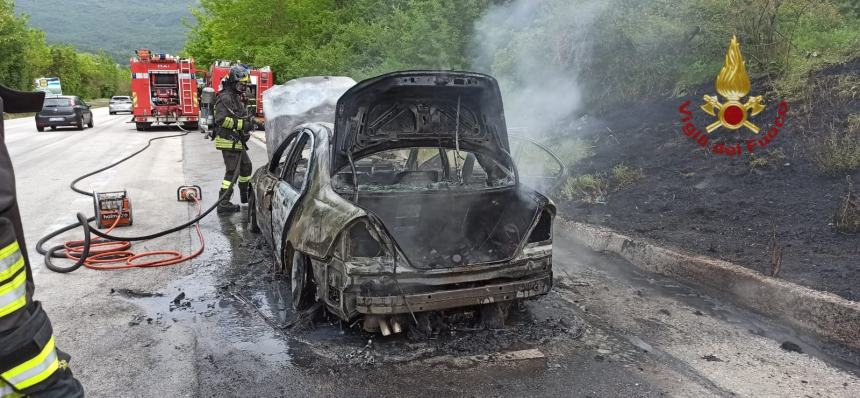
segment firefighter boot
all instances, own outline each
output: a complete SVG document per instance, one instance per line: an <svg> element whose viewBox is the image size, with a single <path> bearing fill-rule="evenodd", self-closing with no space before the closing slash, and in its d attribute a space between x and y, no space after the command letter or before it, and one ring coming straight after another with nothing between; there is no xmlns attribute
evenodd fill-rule
<svg viewBox="0 0 860 398"><path fill-rule="evenodd" d="M223 196L224 198L219 204L216 211L220 214L231 213L238 212L240 209L239 205L234 204L229 201L232 195L232 191L227 189L223 189L219 191L219 198Z"/></svg>
<svg viewBox="0 0 860 398"><path fill-rule="evenodd" d="M250 184L248 183L243 183L241 182L237 185L239 186L240 200L241 204L247 204L250 192Z"/></svg>

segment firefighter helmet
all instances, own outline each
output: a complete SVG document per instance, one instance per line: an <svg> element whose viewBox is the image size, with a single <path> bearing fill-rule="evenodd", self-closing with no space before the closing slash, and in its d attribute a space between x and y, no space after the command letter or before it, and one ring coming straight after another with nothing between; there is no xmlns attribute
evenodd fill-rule
<svg viewBox="0 0 860 398"><path fill-rule="evenodd" d="M246 84L250 82L250 75L248 70L244 66L236 64L232 66L229 71L227 78L227 83L246 83Z"/></svg>

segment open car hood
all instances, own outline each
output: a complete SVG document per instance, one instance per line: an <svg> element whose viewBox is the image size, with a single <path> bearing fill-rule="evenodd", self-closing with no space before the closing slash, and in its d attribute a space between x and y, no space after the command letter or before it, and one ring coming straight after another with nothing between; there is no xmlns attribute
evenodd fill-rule
<svg viewBox="0 0 860 398"><path fill-rule="evenodd" d="M406 71L392 73L363 81L354 86L341 96L337 104L334 131L334 152L332 158L332 174L349 165L349 157L355 160L372 153L396 148L422 146L455 148L458 140L460 149L487 154L507 164L509 148L501 94L496 80L488 75L466 72L442 71Z"/></svg>

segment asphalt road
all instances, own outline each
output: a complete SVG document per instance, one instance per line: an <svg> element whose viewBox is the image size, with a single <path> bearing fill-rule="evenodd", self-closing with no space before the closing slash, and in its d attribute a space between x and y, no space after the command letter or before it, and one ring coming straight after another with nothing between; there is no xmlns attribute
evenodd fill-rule
<svg viewBox="0 0 860 398"><path fill-rule="evenodd" d="M74 177L107 164L144 145L147 139L176 131L136 132L127 115L108 116L105 108L94 110L96 128L37 133L32 118L7 121L6 142L13 157L26 237L37 284L36 298L43 302L53 322L58 345L73 356L71 367L93 397L184 396L592 396L857 396L860 389L857 354L831 347L670 280L636 272L624 260L591 252L573 244L562 229L556 230L554 264L558 282L551 293L518 309L506 330L490 331L468 326L468 319L433 339L371 336L318 316L309 327L280 327L302 317L290 313L284 282L269 273L269 249L246 229L244 214L208 217L202 224L208 250L192 263L169 267L108 272L82 269L68 275L47 271L32 245L46 232L73 222L76 211L92 214L92 199L71 192L67 185ZM224 170L220 154L196 132L185 137L156 141L151 149L123 165L82 182L79 186L98 191L128 189L133 205L135 226L118 230L117 234L143 234L181 223L196 214L192 206L174 200L179 184L203 185L205 206L212 203ZM189 252L198 246L189 229L171 236L134 245L134 250L174 249ZM255 167L264 163L265 150L256 140L250 151ZM530 358L507 357L495 353L529 350ZM803 353L785 350L786 342L795 344Z"/></svg>

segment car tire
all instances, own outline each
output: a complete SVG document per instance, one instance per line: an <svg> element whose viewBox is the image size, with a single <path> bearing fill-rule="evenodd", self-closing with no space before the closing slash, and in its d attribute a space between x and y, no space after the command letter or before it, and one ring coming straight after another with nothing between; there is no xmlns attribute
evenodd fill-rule
<svg viewBox="0 0 860 398"><path fill-rule="evenodd" d="M37 131L40 132L44 132L44 127L42 126L37 126Z"/></svg>
<svg viewBox="0 0 860 398"><path fill-rule="evenodd" d="M54 131L58 128L55 126L50 126L50 128L53 132Z"/></svg>
<svg viewBox="0 0 860 398"><path fill-rule="evenodd" d="M136 130L139 131L145 131L150 127L150 123L145 123L137 122L136 125Z"/></svg>
<svg viewBox="0 0 860 398"><path fill-rule="evenodd" d="M250 232L256 234L261 234L261 229L259 228L256 211L256 200L253 191L253 187L249 185L248 190L251 192L248 192L248 227Z"/></svg>
<svg viewBox="0 0 860 398"><path fill-rule="evenodd" d="M311 271L311 266L310 259L304 254L294 250L291 261L290 277L290 281L292 308L296 311L302 311L311 307L315 299L316 290Z"/></svg>
<svg viewBox="0 0 860 398"><path fill-rule="evenodd" d="M110 111L109 114L111 115L115 115L116 113L117 112Z"/></svg>
<svg viewBox="0 0 860 398"><path fill-rule="evenodd" d="M92 115L89 120L89 123L86 125L90 128L93 128L94 126L94 121Z"/></svg>
<svg viewBox="0 0 860 398"><path fill-rule="evenodd" d="M77 120L76 127L79 130L83 130L84 128L83 120L83 116L82 116Z"/></svg>

